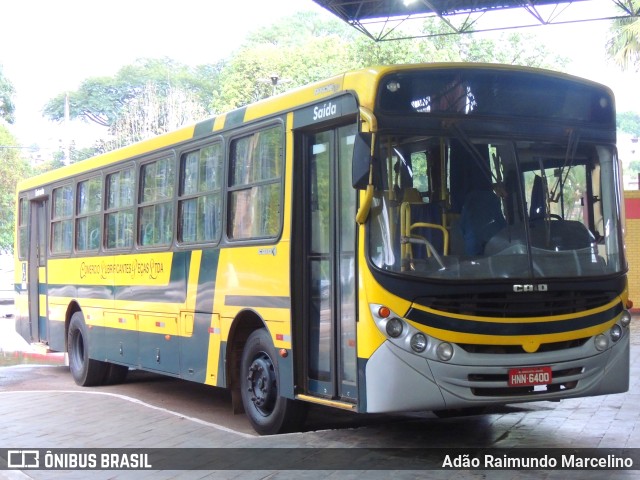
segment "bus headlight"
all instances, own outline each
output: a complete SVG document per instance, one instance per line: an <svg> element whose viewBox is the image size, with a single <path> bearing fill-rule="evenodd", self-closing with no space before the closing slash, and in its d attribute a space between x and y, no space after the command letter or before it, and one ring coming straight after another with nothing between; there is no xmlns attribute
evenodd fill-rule
<svg viewBox="0 0 640 480"><path fill-rule="evenodd" d="M628 327L631 321L631 315L629 311L625 310L622 314L620 318L620 323L624 328Z"/></svg>
<svg viewBox="0 0 640 480"><path fill-rule="evenodd" d="M436 354L440 360L444 361L448 361L452 358L453 354L453 346L447 342L443 342L438 345L436 350Z"/></svg>
<svg viewBox="0 0 640 480"><path fill-rule="evenodd" d="M606 350L608 348L609 342L607 336L603 334L600 334L595 337L594 343L595 341L595 346L597 350L602 351Z"/></svg>
<svg viewBox="0 0 640 480"><path fill-rule="evenodd" d="M622 336L622 327L617 324L613 325L613 326L610 331L610 335L611 339L614 343L618 341Z"/></svg>
<svg viewBox="0 0 640 480"><path fill-rule="evenodd" d="M393 338L398 338L402 334L403 330L403 322L395 316L389 320L386 324L386 331L389 336Z"/></svg>
<svg viewBox="0 0 640 480"><path fill-rule="evenodd" d="M421 333L416 333L411 337L410 346L416 353L420 353L424 352L427 346L427 339L425 335Z"/></svg>
<svg viewBox="0 0 640 480"><path fill-rule="evenodd" d="M437 352L437 344L442 341L437 340L421 330L410 321L388 307L384 305L376 304L370 304L370 311L377 327L382 334L385 335L386 341L390 342L397 347L413 355L417 355L430 360L448 361L453 355L453 345L445 342L445 345L439 347L441 350Z"/></svg>

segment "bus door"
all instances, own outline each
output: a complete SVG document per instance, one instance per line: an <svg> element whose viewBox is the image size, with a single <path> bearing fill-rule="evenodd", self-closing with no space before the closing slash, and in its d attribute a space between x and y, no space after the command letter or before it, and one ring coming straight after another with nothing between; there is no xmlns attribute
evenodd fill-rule
<svg viewBox="0 0 640 480"><path fill-rule="evenodd" d="M31 211L30 237L28 255L28 298L31 341L36 342L45 341L47 337L46 313L47 309L45 294L44 300L40 297L40 290L41 280L46 283L47 245L46 237L47 217L47 207L48 201L44 199L39 199L31 202ZM41 306L41 299L46 303Z"/></svg>
<svg viewBox="0 0 640 480"><path fill-rule="evenodd" d="M312 395L350 402L357 401L356 322L356 273L355 264L356 226L355 222L356 206L356 192L352 187L352 155L356 128L355 124L307 134L303 142L305 177L303 236L305 237L304 293L306 355L306 378L307 392Z"/></svg>

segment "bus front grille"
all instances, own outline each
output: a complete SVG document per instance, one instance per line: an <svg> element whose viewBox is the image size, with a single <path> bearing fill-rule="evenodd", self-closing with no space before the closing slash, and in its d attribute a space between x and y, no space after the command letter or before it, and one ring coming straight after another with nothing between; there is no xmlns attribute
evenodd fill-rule
<svg viewBox="0 0 640 480"><path fill-rule="evenodd" d="M546 316L563 315L582 312L603 306L614 300L617 296L616 292L572 291L548 291L544 292L512 293L491 293L429 296L416 299L416 303L421 304L443 313L449 313L481 317L504 318L508 317L515 318L546 317Z"/></svg>
<svg viewBox="0 0 640 480"><path fill-rule="evenodd" d="M464 344L458 343L457 345L468 353L481 354L521 354L526 353L524 349L521 345L498 345L476 344ZM590 338L577 339L543 344L541 344L537 352L548 352L565 350L567 349L580 347L586 343Z"/></svg>

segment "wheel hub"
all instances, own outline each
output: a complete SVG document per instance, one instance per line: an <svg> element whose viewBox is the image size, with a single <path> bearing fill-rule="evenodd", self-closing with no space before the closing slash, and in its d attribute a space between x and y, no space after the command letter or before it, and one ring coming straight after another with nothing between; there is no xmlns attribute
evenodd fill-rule
<svg viewBox="0 0 640 480"><path fill-rule="evenodd" d="M261 414L266 415L272 412L277 396L277 385L274 366L269 357L265 353L255 358L249 369L248 382L248 390L251 396L251 400L256 408Z"/></svg>

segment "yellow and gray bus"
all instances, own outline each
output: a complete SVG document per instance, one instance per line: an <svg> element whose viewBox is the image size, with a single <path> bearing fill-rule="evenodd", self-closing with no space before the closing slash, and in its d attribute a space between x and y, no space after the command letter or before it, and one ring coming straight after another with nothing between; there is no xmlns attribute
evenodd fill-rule
<svg viewBox="0 0 640 480"><path fill-rule="evenodd" d="M616 151L615 107L612 92L604 86L552 71L484 64L426 64L376 67L347 73L253 104L161 136L23 181L17 192L16 261L16 328L24 338L67 354L71 373L78 385L93 386L124 381L129 369L143 369L231 390L234 407L245 412L256 431L267 434L300 429L309 402L357 412L448 411L530 401L554 400L627 391L629 380L629 307L624 249L620 166Z"/></svg>

